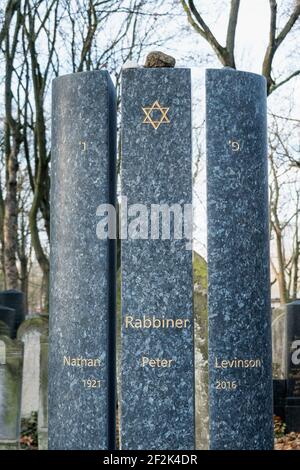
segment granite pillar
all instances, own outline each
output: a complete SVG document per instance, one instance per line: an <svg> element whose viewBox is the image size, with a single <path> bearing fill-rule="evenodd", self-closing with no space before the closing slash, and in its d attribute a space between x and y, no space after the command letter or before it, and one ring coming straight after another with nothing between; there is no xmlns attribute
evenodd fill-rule
<svg viewBox="0 0 300 470"><path fill-rule="evenodd" d="M210 449L249 450L273 449L271 321L269 262L269 239L266 98L266 84L263 76L225 68L221 70L207 70L206 77L207 174L208 236L208 288L209 336L210 416Z"/></svg>
<svg viewBox="0 0 300 470"><path fill-rule="evenodd" d="M114 448L115 424L115 355L114 351L115 333L115 240L100 239L97 234L97 207L102 204L115 204L115 145L116 133L115 126L116 108L114 87L107 71L95 71L67 75L54 80L52 102L52 144L51 221L50 316L49 363L49 449L81 449L88 450Z"/></svg>
<svg viewBox="0 0 300 470"><path fill-rule="evenodd" d="M287 305L286 326L287 335L286 348L286 354L287 362L286 366L287 374L287 385L286 412L286 420L287 432L300 432L300 299Z"/></svg>
<svg viewBox="0 0 300 470"><path fill-rule="evenodd" d="M193 305L192 296L193 286L191 234L184 230L178 221L178 217L191 224L188 216L192 200L191 108L191 93L190 70L171 68L130 68L123 71L122 92L122 197L121 205L122 271L122 339L121 384L121 448L128 450L137 449L174 450L195 448L194 423L194 356L193 333ZM171 220L169 230L162 226L169 214ZM177 204L177 214L174 208Z"/></svg>

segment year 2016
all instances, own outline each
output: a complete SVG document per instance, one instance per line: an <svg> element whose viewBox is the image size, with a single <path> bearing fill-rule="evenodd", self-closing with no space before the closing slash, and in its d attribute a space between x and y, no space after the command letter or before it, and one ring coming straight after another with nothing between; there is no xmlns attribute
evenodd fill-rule
<svg viewBox="0 0 300 470"><path fill-rule="evenodd" d="M215 387L218 390L235 390L238 388L238 384L237 381L231 381L221 380L217 380Z"/></svg>

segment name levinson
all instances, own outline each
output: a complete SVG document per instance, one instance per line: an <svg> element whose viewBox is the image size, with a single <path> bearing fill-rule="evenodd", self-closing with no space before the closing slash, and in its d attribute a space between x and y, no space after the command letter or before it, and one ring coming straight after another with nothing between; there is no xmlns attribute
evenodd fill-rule
<svg viewBox="0 0 300 470"><path fill-rule="evenodd" d="M125 328L142 329L169 329L167 328L174 329L179 329L188 328L190 325L190 319L184 319L176 318L178 319L164 318L159 318L154 315L149 317L145 316L141 318L135 318L134 316L126 315L125 318Z"/></svg>
<svg viewBox="0 0 300 470"><path fill-rule="evenodd" d="M229 360L219 360L216 356L215 361L215 368L220 368L224 369L231 368L258 368L262 367L262 364L261 359L240 359L236 358Z"/></svg>
<svg viewBox="0 0 300 470"><path fill-rule="evenodd" d="M63 356L63 365L65 366L78 367L100 367L101 365L101 360L98 358L85 358L81 356L79 357Z"/></svg>

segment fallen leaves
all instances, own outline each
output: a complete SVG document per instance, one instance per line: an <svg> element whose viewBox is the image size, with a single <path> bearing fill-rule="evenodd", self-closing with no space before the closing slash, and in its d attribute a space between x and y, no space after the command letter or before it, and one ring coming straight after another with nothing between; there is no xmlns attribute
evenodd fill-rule
<svg viewBox="0 0 300 470"><path fill-rule="evenodd" d="M300 433L290 432L292 433L287 434L284 436L275 439L275 450L300 450Z"/></svg>

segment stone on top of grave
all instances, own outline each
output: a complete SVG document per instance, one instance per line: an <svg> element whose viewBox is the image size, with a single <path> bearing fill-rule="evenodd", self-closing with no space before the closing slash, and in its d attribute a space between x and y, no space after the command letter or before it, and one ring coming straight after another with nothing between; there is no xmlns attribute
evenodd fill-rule
<svg viewBox="0 0 300 470"><path fill-rule="evenodd" d="M175 67L176 61L177 60L173 57L160 51L152 51L147 55L145 63L145 67L148 68L171 68Z"/></svg>
<svg viewBox="0 0 300 470"><path fill-rule="evenodd" d="M24 361L23 376L21 413L23 418L29 418L33 412L37 412L39 408L39 400L40 368L40 338L42 334L48 334L48 316L39 316L27 318L21 325L19 328L17 337L24 343Z"/></svg>
<svg viewBox="0 0 300 470"><path fill-rule="evenodd" d="M269 250L268 183L266 89L265 78L255 74L226 68L206 70L207 179L208 231L208 293L209 333L210 423L210 449L247 450L273 449L272 361Z"/></svg>
<svg viewBox="0 0 300 470"><path fill-rule="evenodd" d="M107 70L71 74L55 79L53 85L52 117L51 214L50 291L49 381L49 448L60 450L74 449L96 450L113 448L115 436L115 242L99 235L98 226L105 215L108 204L115 206L116 107L115 90Z"/></svg>
<svg viewBox="0 0 300 470"><path fill-rule="evenodd" d="M9 308L2 305L0 305L0 336L3 335L7 336L11 338L13 337L15 328L15 317L16 313L15 309Z"/></svg>
<svg viewBox="0 0 300 470"><path fill-rule="evenodd" d="M0 292L0 304L15 310L15 318L14 329L12 337L15 338L17 337L17 331L20 325L25 319L26 312L25 309L25 297L23 292L13 289L8 290Z"/></svg>
<svg viewBox="0 0 300 470"><path fill-rule="evenodd" d="M21 399L22 377L23 355L23 345L21 341L11 339L5 336L1 336L0 339L0 450L19 449L20 427L20 413Z"/></svg>
<svg viewBox="0 0 300 470"><path fill-rule="evenodd" d="M300 300L297 300L287 305L287 324L286 328L287 334L286 350L287 366L287 380L286 423L288 432L300 432Z"/></svg>
<svg viewBox="0 0 300 470"><path fill-rule="evenodd" d="M129 222L128 227L123 225L127 217L121 219L122 257L122 338L121 387L121 449L190 450L195 448L194 409L194 355L193 332L193 277L191 239L191 231L184 231L182 225L184 215L187 229L192 200L191 109L191 86L189 69L159 67L124 69L122 77L122 198L121 209L123 215L128 207ZM168 231L165 223L169 215L171 222ZM175 236L175 226L178 231Z"/></svg>

